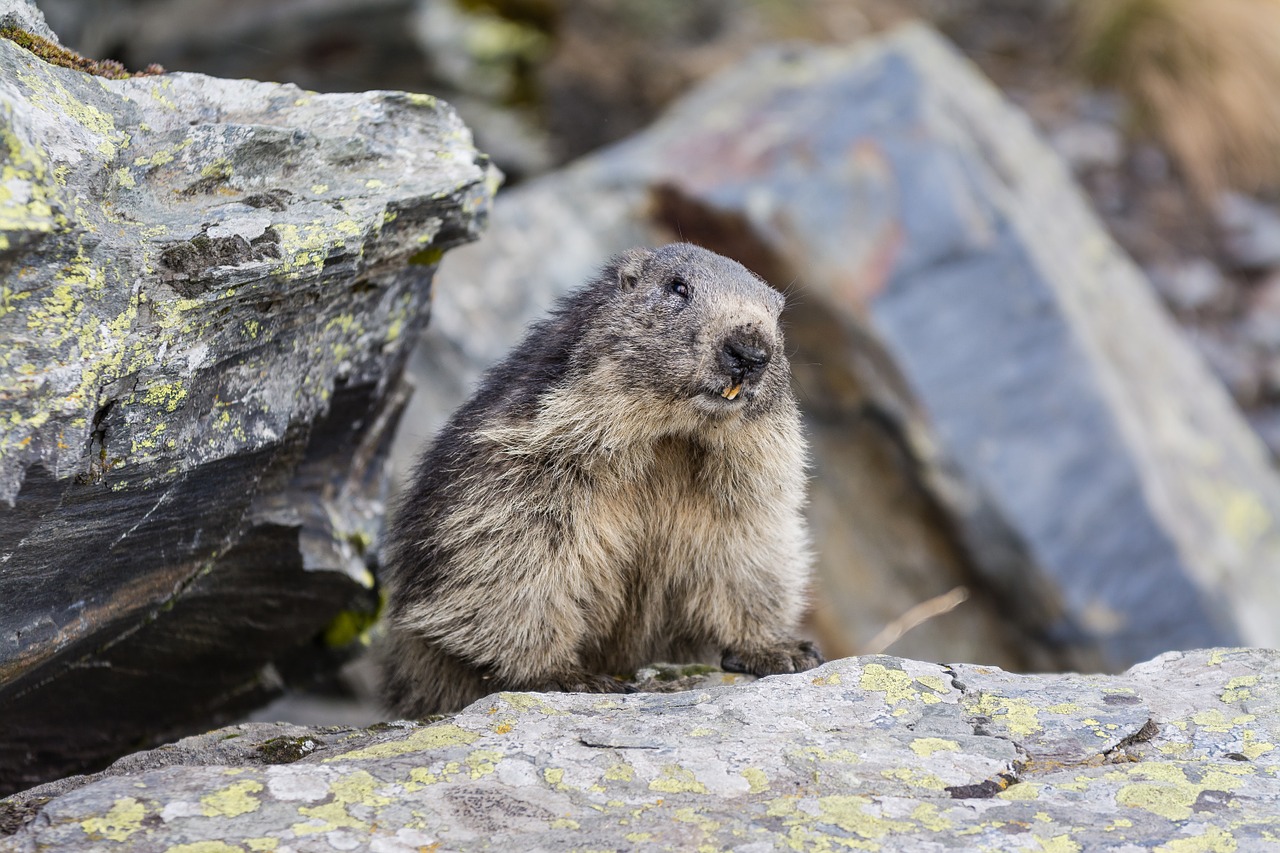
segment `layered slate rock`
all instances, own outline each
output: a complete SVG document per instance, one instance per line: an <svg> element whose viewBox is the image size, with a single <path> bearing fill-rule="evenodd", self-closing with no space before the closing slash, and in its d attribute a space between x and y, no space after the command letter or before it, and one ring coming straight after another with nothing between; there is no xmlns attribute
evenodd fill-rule
<svg viewBox="0 0 1280 853"><path fill-rule="evenodd" d="M1139 271L1110 240L1055 155L1034 133L1028 120L936 35L921 27L860 46L840 49L788 48L765 53L692 93L646 133L540 181L523 185L501 198L484 251L465 249L446 263L442 296L424 365L424 407L457 400L456 365L474 372L491 360L558 294L587 279L602 259L633 244L685 238L735 257L790 294L786 333L814 447L813 520L822 589L818 622L832 652L854 650L915 603L964 583L975 593L962 608L917 630L894 649L924 657L962 656L1012 667L1119 669L1167 650L1234 642L1280 644L1280 485L1262 446L1167 318Z"/></svg>
<svg viewBox="0 0 1280 853"><path fill-rule="evenodd" d="M515 849L918 849L1075 850L1087 849L1259 850L1274 842L1280 793L1280 653L1259 649L1169 654L1119 676L1021 676L982 666L942 666L883 656L841 660L808 673L669 695L501 694L482 700L455 717L429 725L395 724L371 730L295 731L258 725L224 729L172 748L169 755L146 754L77 789L33 791L0 803L0 816L14 831L0 849L165 850L322 850ZM228 763L209 758L220 742L222 751ZM206 758L183 766L183 752Z"/></svg>
<svg viewBox="0 0 1280 853"><path fill-rule="evenodd" d="M452 109L430 97L388 92L320 96L291 87L182 74L108 81L45 63L7 39L0 39L0 602L0 788L12 790L220 720L270 696L289 672L306 668L311 649L351 642L377 609L370 566L386 493L386 450L407 394L400 375L416 333L426 321L432 275L445 249L476 236L497 180ZM38 15L29 4L4 3L5 21L40 33Z"/></svg>

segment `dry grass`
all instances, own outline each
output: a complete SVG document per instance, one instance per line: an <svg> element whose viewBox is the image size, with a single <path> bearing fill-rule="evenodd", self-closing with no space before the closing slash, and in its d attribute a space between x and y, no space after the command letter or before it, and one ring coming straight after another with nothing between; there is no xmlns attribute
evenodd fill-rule
<svg viewBox="0 0 1280 853"><path fill-rule="evenodd" d="M909 631L932 619L950 612L969 598L969 592L966 587L961 586L915 605L884 628L865 645L860 654L881 654Z"/></svg>
<svg viewBox="0 0 1280 853"><path fill-rule="evenodd" d="M1198 194L1207 200L1226 186L1251 191L1280 188L1280 0L1078 0L1079 50L1084 69L1094 82L1115 87L1130 99L1142 124L1161 138Z"/></svg>

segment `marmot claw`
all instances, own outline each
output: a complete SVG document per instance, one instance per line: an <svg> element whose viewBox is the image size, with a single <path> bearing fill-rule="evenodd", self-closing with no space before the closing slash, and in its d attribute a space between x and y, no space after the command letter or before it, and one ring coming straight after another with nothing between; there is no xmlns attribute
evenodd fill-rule
<svg viewBox="0 0 1280 853"><path fill-rule="evenodd" d="M746 650L726 650L721 661L723 671L750 674L762 677L768 675L801 672L825 664L825 658L812 642L805 640L792 640L770 646Z"/></svg>

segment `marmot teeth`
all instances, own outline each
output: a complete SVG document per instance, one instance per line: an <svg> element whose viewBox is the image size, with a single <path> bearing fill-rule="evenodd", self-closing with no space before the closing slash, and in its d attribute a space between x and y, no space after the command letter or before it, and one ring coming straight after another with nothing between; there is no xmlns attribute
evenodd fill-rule
<svg viewBox="0 0 1280 853"><path fill-rule="evenodd" d="M729 400L735 400L742 388L741 382L730 386L726 386L721 393L722 397Z"/></svg>

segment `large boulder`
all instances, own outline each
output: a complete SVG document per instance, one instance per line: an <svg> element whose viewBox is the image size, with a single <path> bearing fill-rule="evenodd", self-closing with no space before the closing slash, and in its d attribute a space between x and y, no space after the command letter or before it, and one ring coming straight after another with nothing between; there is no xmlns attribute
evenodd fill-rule
<svg viewBox="0 0 1280 853"><path fill-rule="evenodd" d="M1259 442L1158 305L1145 279L1106 235L1060 162L1018 111L931 30L914 26L851 49L785 48L768 51L692 93L641 135L501 197L483 250L468 246L445 261L437 317L420 360L423 409L408 420L412 442L431 435L433 412L443 412L555 297L589 277L604 257L631 245L684 237L736 257L791 294L788 327L796 377L814 445L813 520L820 586L816 624L832 653L855 651L911 606L963 584L973 590L969 603L907 635L894 650L925 658L959 657L1013 667L1119 669L1166 650L1234 642L1280 645L1280 484Z"/></svg>
<svg viewBox="0 0 1280 853"><path fill-rule="evenodd" d="M426 322L433 272L445 249L475 236L496 186L496 175L450 107L428 96L388 92L320 96L294 87L180 74L109 81L46 63L8 39L0 42L0 491L0 790L101 763L129 748L226 719L278 691L283 673L305 669L308 648L351 643L377 610L371 570L386 489L386 451L407 394L400 375L417 332ZM39 34L44 26L30 4L5 2L4 22Z"/></svg>
<svg viewBox="0 0 1280 853"><path fill-rule="evenodd" d="M0 850L184 851L473 850L839 850L1169 850L1260 851L1272 848L1280 799L1280 653L1264 650L1220 650L1169 654L1119 676L1021 676L986 667L933 664L883 656L841 660L811 672L669 695L498 694L434 725L392 724L365 730L312 730L257 724L226 729L127 760L95 780L72 780L0 802Z"/></svg>

